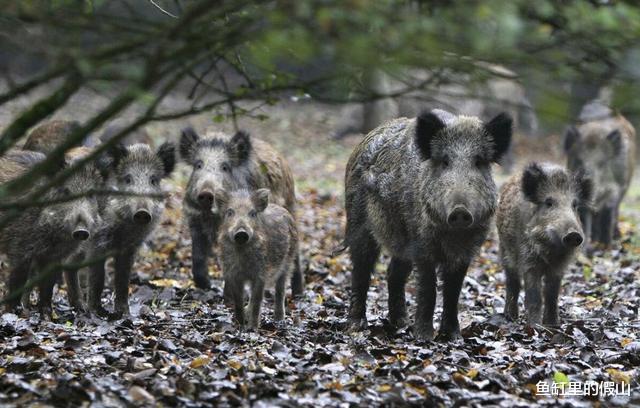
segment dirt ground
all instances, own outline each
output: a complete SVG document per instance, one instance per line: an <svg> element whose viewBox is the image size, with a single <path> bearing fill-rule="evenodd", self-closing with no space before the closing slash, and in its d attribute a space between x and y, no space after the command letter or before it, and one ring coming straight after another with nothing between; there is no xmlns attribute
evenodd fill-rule
<svg viewBox="0 0 640 408"><path fill-rule="evenodd" d="M390 332L386 320L387 296L384 255L373 279L368 300L369 331L351 334L346 331L346 315L349 301L350 265L348 255L331 256L341 239L344 225L343 186L344 165L359 136L336 141L329 136L339 125L340 108L292 101L265 110L267 120L241 120L240 126L275 145L289 161L295 175L300 206L298 216L306 284L303 298L287 302L290 308L284 325L273 323L269 298L259 332L241 332L234 326L230 311L223 305L220 272L212 261L209 269L215 284L209 292L193 288L190 279L191 255L189 234L181 219L181 198L189 170L182 164L166 188L172 192L163 222L140 252L131 284L131 317L115 321L73 315L62 287L54 299L56 320L42 323L36 314L27 319L11 314L0 315L0 403L10 406L41 405L74 406L94 404L98 406L158 405L175 406L229 405L336 406L359 405L518 406L545 405L590 406L600 402L605 406L640 404L640 239L636 233L640 215L640 175L636 178L622 211L622 238L612 251L575 262L566 277L561 296L561 327L557 329L525 329L524 322L508 323L500 315L504 306L504 276L498 259L496 239L488 239L467 275L459 303L463 340L453 343L421 342L414 339L410 328ZM537 382L596 381L630 385L630 396L603 397L565 396L558 399L537 394ZM212 112L183 120L149 125L147 131L157 143L167 139L177 140L181 128L188 124L201 131L209 125L231 130L231 124L214 125ZM534 141L516 141L516 169L531 159L561 160L558 136ZM84 120L109 98L88 92L72 100L56 117ZM0 110L0 130L29 100L25 99ZM407 298L411 315L416 304L414 282L410 279ZM104 300L110 307L113 293L108 289ZM506 177L500 169L495 170L499 182ZM436 328L441 309L439 300L436 312Z"/></svg>

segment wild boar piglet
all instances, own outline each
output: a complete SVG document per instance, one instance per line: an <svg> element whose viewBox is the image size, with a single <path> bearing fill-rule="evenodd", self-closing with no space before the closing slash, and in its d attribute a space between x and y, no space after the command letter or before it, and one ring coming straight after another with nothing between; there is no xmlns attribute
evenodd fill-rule
<svg viewBox="0 0 640 408"><path fill-rule="evenodd" d="M296 226L293 217L285 208L269 202L269 189L260 189L252 192L241 190L232 193L220 192L218 200L224 215L219 232L219 239L221 246L220 259L225 281L233 301L236 320L241 326L245 326L244 301L244 288L247 282L252 290L248 308L248 327L257 328L260 322L260 311L265 288L275 287L275 297L274 314L275 320L283 320L285 311L285 285L293 267L293 262L298 252L298 238Z"/></svg>
<svg viewBox="0 0 640 408"><path fill-rule="evenodd" d="M585 239L578 213L581 208L588 208L592 192L592 181L581 173L572 174L562 166L549 163L531 163L520 173L508 180L501 191L496 221L500 242L500 252L506 275L506 300L505 313L508 318L515 320L518 316L518 297L523 279L525 290L525 306L528 324L541 324L558 325L558 299L564 273L576 252ZM544 291L542 285L544 279Z"/></svg>

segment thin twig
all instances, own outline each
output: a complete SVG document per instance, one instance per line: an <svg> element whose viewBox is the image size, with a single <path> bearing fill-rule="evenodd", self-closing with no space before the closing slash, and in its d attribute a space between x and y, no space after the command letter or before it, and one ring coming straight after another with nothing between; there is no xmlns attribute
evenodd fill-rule
<svg viewBox="0 0 640 408"><path fill-rule="evenodd" d="M175 15L164 9L160 6L153 0L150 0L148 1L162 12L167 15L178 20L179 16Z"/></svg>

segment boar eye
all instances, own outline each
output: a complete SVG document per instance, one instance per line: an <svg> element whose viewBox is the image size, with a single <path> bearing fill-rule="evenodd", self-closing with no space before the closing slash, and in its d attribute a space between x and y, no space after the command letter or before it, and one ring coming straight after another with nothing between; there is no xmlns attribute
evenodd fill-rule
<svg viewBox="0 0 640 408"><path fill-rule="evenodd" d="M197 169L202 169L204 165L203 161L201 160L199 160L195 162L194 167Z"/></svg>
<svg viewBox="0 0 640 408"><path fill-rule="evenodd" d="M574 199L572 203L572 206L574 209L578 208L579 203L577 199Z"/></svg>
<svg viewBox="0 0 640 408"><path fill-rule="evenodd" d="M255 218L257 216L257 212L255 210L251 210L249 213L249 215L251 218Z"/></svg>
<svg viewBox="0 0 640 408"><path fill-rule="evenodd" d="M69 188L64 187L59 190L60 195L66 197L71 195L71 192Z"/></svg>
<svg viewBox="0 0 640 408"><path fill-rule="evenodd" d="M227 163L223 163L221 167L223 172L228 173L230 171L230 167Z"/></svg>
<svg viewBox="0 0 640 408"><path fill-rule="evenodd" d="M442 160L441 161L443 167L446 168L450 165L448 156L443 156Z"/></svg>
<svg viewBox="0 0 640 408"><path fill-rule="evenodd" d="M126 175L123 180L124 180L125 184L129 185L132 184L133 180L132 176L130 175Z"/></svg>
<svg viewBox="0 0 640 408"><path fill-rule="evenodd" d="M230 217L234 215L235 214L234 210L230 208L231 209L227 209L225 215L228 217Z"/></svg>
<svg viewBox="0 0 640 408"><path fill-rule="evenodd" d="M150 177L150 181L151 185L156 186L157 186L159 182L159 178L156 176L154 175Z"/></svg>
<svg viewBox="0 0 640 408"><path fill-rule="evenodd" d="M554 203L553 199L551 198L546 198L544 202L544 205L548 208L549 208L553 207Z"/></svg>

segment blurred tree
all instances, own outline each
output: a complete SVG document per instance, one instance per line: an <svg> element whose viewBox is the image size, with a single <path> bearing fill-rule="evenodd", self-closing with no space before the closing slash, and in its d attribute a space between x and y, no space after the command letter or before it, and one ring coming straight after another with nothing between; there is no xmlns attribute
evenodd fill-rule
<svg viewBox="0 0 640 408"><path fill-rule="evenodd" d="M110 140L115 142L149 121L171 119L227 105L231 116L247 113L236 104L243 99L275 103L282 95L303 94L326 102L341 102L351 99L363 101L390 96L368 84L371 71L378 69L392 74L414 70L429 71L429 79L392 92L396 95L411 92L417 87L436 89L444 83L457 82L469 89L492 78L503 76L505 71L495 66L507 67L528 90L539 115L550 125L563 125L575 117L580 106L603 86L612 87L615 107L629 114L638 111L636 98L638 45L640 34L640 6L632 1L487 0L483 1L337 0L226 1L198 0L38 0L0 1L0 56L7 89L0 96L0 106L45 84L55 90L18 116L0 134L0 154L6 152L30 128L56 111L83 86L117 91L110 104L82 126L43 163L23 177L0 188L0 196L24 191L51 169L51 165L66 149L137 101L144 101L149 109ZM188 109L157 112L162 99L179 86L188 86L193 105ZM69 174L69 169L39 188L44 190Z"/></svg>

